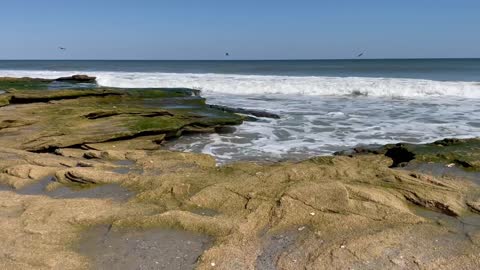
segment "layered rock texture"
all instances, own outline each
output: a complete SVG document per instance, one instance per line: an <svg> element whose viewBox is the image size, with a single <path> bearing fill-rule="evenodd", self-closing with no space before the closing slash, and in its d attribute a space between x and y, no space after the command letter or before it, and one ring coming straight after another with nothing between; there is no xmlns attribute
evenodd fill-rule
<svg viewBox="0 0 480 270"><path fill-rule="evenodd" d="M453 175L431 175L391 166L407 162L443 162L447 165L466 166L474 174L479 162L477 139L419 146L405 146L409 159L400 162L386 152L398 146L388 146L382 151L356 151L364 154L314 158L300 162L286 162L270 164L236 163L218 167L213 157L207 155L166 151L161 149L161 141L185 132L214 132L215 128L241 123L243 117L206 107L204 101L190 89L121 89L93 88L62 90L48 90L43 81L24 81L30 89L11 89L0 83L6 105L0 109L0 268L5 269L98 269L107 264L100 262L109 247L102 244L91 246L95 259L80 250L86 233L100 225L106 228L99 237L99 243L118 243L114 238L126 231L146 231L150 236L153 230L176 230L208 236L213 240L193 264L179 264L184 269L195 267L199 269L478 269L480 265L480 188L473 180ZM176 269L173 264L158 265L158 261L145 257L138 269ZM118 192L129 192L128 196L117 196L92 191L115 186ZM129 255L108 253L108 258L119 260ZM153 247L143 245L148 252ZM169 253L158 249L158 254ZM40 89L31 90L33 84Z"/></svg>

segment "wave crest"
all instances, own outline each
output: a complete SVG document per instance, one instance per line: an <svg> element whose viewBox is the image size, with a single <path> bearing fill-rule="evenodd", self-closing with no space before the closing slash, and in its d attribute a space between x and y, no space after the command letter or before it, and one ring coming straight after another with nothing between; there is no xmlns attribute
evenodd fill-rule
<svg viewBox="0 0 480 270"><path fill-rule="evenodd" d="M38 71L0 71L0 76L7 76L22 77L26 76L52 78L70 75L74 73L86 73L97 76L99 84L104 86L119 87L184 87L200 89L208 95L217 93L241 95L252 95L273 94L318 96L327 95L331 96L342 95L390 97L414 97L451 96L467 98L480 98L480 83L474 82L439 81L417 79L383 78L347 77L325 77L313 76L309 77L293 76L236 75L232 74L151 73L120 72Z"/></svg>
<svg viewBox="0 0 480 270"><path fill-rule="evenodd" d="M437 81L414 79L382 78L338 77L304 77L282 76L236 75L208 74L149 73L121 75L117 73L104 76L99 75L99 83L103 85L125 87L187 87L200 89L205 93L217 93L243 95L266 94L299 95L310 95L314 96L325 95L355 95L387 97L418 97L441 96L454 96L468 98L480 98L480 85L473 82L463 82Z"/></svg>

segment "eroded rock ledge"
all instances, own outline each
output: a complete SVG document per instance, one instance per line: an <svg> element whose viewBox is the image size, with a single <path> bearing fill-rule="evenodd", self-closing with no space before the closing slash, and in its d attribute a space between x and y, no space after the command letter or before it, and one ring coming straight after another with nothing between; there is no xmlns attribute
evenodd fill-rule
<svg viewBox="0 0 480 270"><path fill-rule="evenodd" d="M168 89L164 88L150 89L135 89L105 88L96 86L80 89L76 87L78 82L91 82L92 78L79 75L55 80L21 78L20 79L0 78L0 89L5 89L6 93L0 95L0 115L0 146L36 151L52 151L58 148L89 145L112 141L126 141L143 137L146 141L154 134L156 140L139 144L141 150L143 145L148 144L150 149L152 145L161 143L160 138L178 137L184 132L212 132L225 126L242 124L243 117L211 108L206 105L204 99L198 96L198 91L191 89ZM58 80L71 82L71 89L49 89L50 85Z"/></svg>

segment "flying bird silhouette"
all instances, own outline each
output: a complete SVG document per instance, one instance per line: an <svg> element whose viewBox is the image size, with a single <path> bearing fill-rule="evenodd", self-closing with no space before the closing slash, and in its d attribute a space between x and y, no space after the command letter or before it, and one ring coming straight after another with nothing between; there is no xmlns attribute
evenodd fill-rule
<svg viewBox="0 0 480 270"><path fill-rule="evenodd" d="M364 54L364 52L363 52L359 54L358 53L357 57L362 57Z"/></svg>
<svg viewBox="0 0 480 270"><path fill-rule="evenodd" d="M61 50L66 50L66 48L64 47L57 47Z"/></svg>
<svg viewBox="0 0 480 270"><path fill-rule="evenodd" d="M225 52L225 56L229 56L229 55L228 51L226 54Z"/></svg>

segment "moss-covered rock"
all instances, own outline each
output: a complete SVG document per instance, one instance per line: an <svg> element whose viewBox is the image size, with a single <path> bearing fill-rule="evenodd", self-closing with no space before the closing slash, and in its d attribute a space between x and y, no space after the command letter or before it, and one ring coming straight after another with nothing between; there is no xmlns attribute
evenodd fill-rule
<svg viewBox="0 0 480 270"><path fill-rule="evenodd" d="M28 183L34 183L47 172L55 174L56 182L50 189L59 188L64 185L92 187L114 183L136 192L136 196L126 203L101 198L54 199L44 195L20 195L16 190L0 191L0 244L13 260L3 262L8 267L17 269L42 268L65 268L78 269L89 265L88 258L81 256L73 248L84 230L98 224L109 224L109 230L134 230L150 228L172 228L210 235L216 238L214 245L205 252L198 261L198 269L210 269L213 263L220 269L253 269L259 265L259 257L272 265L286 269L296 269L300 266L314 269L351 268L366 264L375 268L394 268L399 264L408 266L420 264L425 268L455 269L462 265L478 266L478 238L475 230L464 232L466 224L478 220L479 187L467 181L436 177L389 168L391 161L382 155L369 155L354 157L323 157L304 161L269 164L239 163L217 168L213 158L207 155L163 151L62 149L56 154L42 154L3 148L0 151L0 181L20 190ZM119 173L114 169L122 165L117 160L130 159L131 170L126 173ZM277 241L278 254L268 257L271 246L268 241ZM289 241L281 242L285 233L298 232ZM203 215L196 209L208 209L212 215ZM100 245L94 254L104 254ZM423 212L435 218L431 220Z"/></svg>
<svg viewBox="0 0 480 270"><path fill-rule="evenodd" d="M242 123L242 117L234 114L212 109L205 105L205 100L198 96L198 91L184 88L173 89L165 88L136 89L106 88L100 87L81 89L62 89L58 90L32 89L37 87L42 88L42 84L53 80L33 79L4 79L2 79L18 89L9 88L8 93L0 96L4 98L3 104L14 104L22 106L5 106L0 109L0 145L35 151L45 151L49 149L126 140L141 136L161 135L165 138L181 136L184 131L195 132L214 132L218 128L229 125L236 125ZM149 148L162 142L157 137L151 140Z"/></svg>
<svg viewBox="0 0 480 270"><path fill-rule="evenodd" d="M10 95L6 94L4 94L0 93L0 107L8 105L10 102Z"/></svg>
<svg viewBox="0 0 480 270"><path fill-rule="evenodd" d="M37 89L39 90L48 89L48 85L54 81L50 79L32 78L22 78L4 77L0 77L0 90L7 90L11 89L24 90Z"/></svg>
<svg viewBox="0 0 480 270"><path fill-rule="evenodd" d="M410 162L415 163L422 163L431 162L445 164L454 164L469 170L480 171L480 138L471 138L469 139L445 139L425 144L409 144L405 143L391 144L380 147L370 148L356 148L351 151L345 151L337 153L337 155L350 155L377 154L385 155L393 160L392 167L398 167Z"/></svg>

